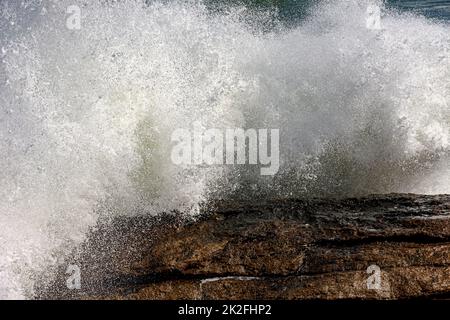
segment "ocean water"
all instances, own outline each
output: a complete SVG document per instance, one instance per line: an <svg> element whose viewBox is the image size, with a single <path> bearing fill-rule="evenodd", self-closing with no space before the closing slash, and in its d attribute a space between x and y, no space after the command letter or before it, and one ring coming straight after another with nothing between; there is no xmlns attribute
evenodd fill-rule
<svg viewBox="0 0 450 320"><path fill-rule="evenodd" d="M399 0L391 0L386 3L393 8L398 8L404 11L408 11L431 18L442 20L450 20L450 5L448 0Z"/></svg>
<svg viewBox="0 0 450 320"><path fill-rule="evenodd" d="M165 211L177 210L196 216L200 203L216 198L313 197L355 196L373 193L410 192L430 194L450 193L450 1L375 1L370 0L276 1L276 7L261 1L235 3L212 1L40 1L0 0L0 246L0 299L33 298L36 280L45 274L51 281L51 269L65 261L67 254L85 239L87 231L99 221L118 215L155 214ZM278 128L280 132L280 171L273 177L260 176L258 168L246 166L176 166L170 160L171 134L175 129L188 127L197 120L206 128ZM366 28L368 5L378 5L381 9L381 28L376 30ZM81 10L81 30L67 28L67 8L76 3Z"/></svg>

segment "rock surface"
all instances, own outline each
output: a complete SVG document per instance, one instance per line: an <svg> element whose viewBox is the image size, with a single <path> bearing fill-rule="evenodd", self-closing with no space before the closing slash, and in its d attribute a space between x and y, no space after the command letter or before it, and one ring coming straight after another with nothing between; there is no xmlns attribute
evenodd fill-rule
<svg viewBox="0 0 450 320"><path fill-rule="evenodd" d="M115 299L388 299L411 298L450 298L450 196L397 195L393 194L347 199L277 200L249 203L219 201L209 206L204 215L195 221L187 222L176 214L153 217L118 218L94 230L86 243L67 263L79 265L81 272L81 290L68 290L66 284L65 265L50 286L40 289L41 298Z"/></svg>

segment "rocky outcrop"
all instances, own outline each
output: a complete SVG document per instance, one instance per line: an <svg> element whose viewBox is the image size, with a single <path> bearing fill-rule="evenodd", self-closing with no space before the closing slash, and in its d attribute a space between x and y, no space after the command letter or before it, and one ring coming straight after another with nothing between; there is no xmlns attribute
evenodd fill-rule
<svg viewBox="0 0 450 320"><path fill-rule="evenodd" d="M194 221L187 222L178 214L150 217L118 218L94 231L86 243L68 263L80 265L82 285L80 290L67 290L65 268L48 289L43 289L41 296L46 298L117 299L390 299L423 297L436 298L450 298L450 196L382 195L360 198L345 199L287 200L271 200L249 203L219 201L205 208L205 214Z"/></svg>

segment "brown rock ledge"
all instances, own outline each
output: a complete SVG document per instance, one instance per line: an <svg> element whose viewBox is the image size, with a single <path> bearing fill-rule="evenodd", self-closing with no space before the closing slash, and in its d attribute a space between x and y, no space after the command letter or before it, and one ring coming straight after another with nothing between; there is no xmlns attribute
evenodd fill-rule
<svg viewBox="0 0 450 320"><path fill-rule="evenodd" d="M66 286L65 264L63 264L50 286L37 288L41 298L112 299L388 299L411 298L450 298L450 195L429 196L393 194L346 199L284 200L269 200L251 203L219 201L205 208L204 215L195 221L185 222L178 213L157 217L141 216L115 219L93 231L88 240L66 263L78 265L81 269L82 289L69 291ZM367 268L374 264L381 269L380 287L369 289Z"/></svg>

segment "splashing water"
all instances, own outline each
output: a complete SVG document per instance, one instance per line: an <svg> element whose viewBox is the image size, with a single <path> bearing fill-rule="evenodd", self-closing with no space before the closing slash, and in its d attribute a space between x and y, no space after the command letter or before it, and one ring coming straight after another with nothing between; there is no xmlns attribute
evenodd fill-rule
<svg viewBox="0 0 450 320"><path fill-rule="evenodd" d="M381 30L366 29L366 7L375 1L323 1L313 6L308 17L295 27L283 27L272 11L257 12L239 6L213 12L199 1L153 2L145 4L139 1L94 1L80 5L82 15L80 31L66 28L66 9L78 1L58 1L0 2L0 151L0 298L32 298L34 282L39 273L61 262L73 246L84 240L87 230L99 220L116 214L155 213L172 210L196 213L200 202L219 197L227 198L342 196L389 192L450 193L449 155L450 151L450 26L446 23L392 10L385 11ZM210 128L280 128L281 168L275 177L260 177L259 172L248 167L176 167L170 160L172 130L190 126L195 120Z"/></svg>

